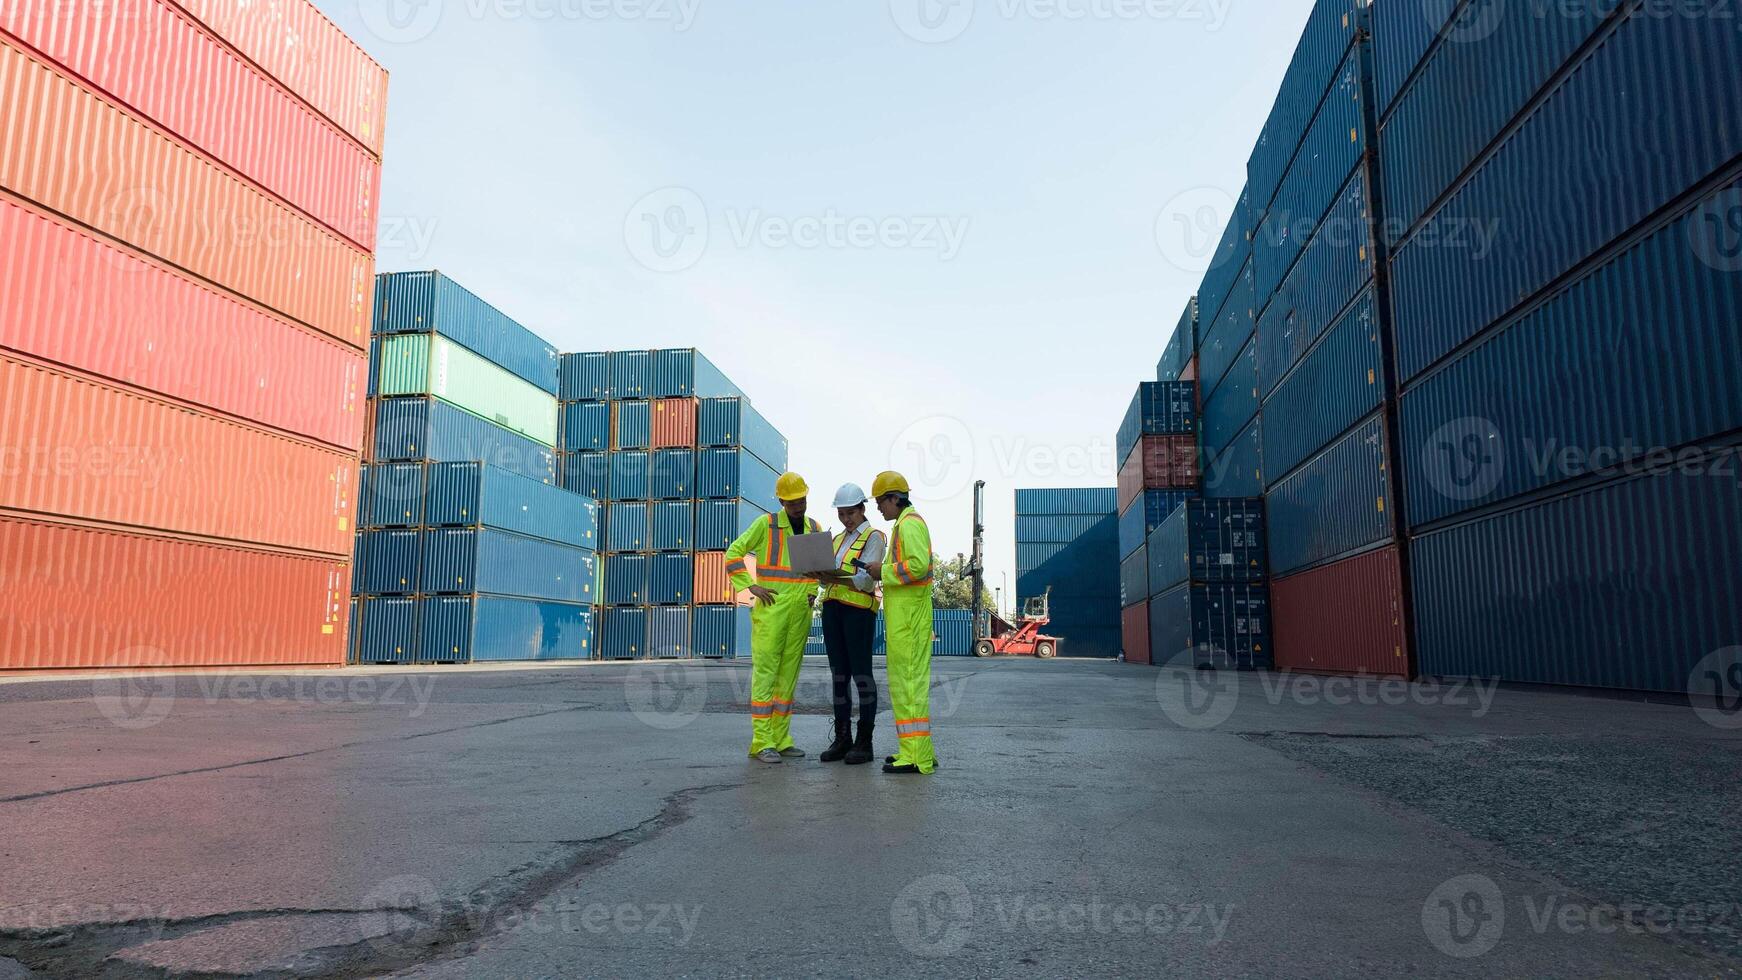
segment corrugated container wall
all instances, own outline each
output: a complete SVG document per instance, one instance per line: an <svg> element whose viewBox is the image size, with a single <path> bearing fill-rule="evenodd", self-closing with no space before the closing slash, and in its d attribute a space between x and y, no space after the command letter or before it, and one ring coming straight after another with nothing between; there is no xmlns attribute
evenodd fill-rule
<svg viewBox="0 0 1742 980"><path fill-rule="evenodd" d="M548 447L436 398L387 398L375 402L374 457L381 461L426 460L449 462L481 461L544 482L554 482L556 475L556 454Z"/></svg>
<svg viewBox="0 0 1742 980"><path fill-rule="evenodd" d="M1275 659L1278 669L1354 674L1413 676L1409 661L1398 547L1388 547L1296 575L1277 579L1272 586L1272 614L1276 640Z"/></svg>

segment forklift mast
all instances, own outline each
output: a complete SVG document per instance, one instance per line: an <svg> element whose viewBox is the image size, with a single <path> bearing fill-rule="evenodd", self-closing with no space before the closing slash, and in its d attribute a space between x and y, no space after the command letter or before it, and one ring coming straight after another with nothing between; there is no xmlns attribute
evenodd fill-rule
<svg viewBox="0 0 1742 980"><path fill-rule="evenodd" d="M975 482L973 498L973 526L972 551L969 570L971 579L970 586L972 591L971 606L972 636L977 638L988 635L987 612L983 607L984 583L983 550L984 518L984 490L986 485L984 480Z"/></svg>

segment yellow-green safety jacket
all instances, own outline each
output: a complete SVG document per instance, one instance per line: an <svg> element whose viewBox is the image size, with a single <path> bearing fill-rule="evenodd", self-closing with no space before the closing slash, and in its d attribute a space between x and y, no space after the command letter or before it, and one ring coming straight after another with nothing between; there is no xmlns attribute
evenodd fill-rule
<svg viewBox="0 0 1742 980"><path fill-rule="evenodd" d="M726 553L726 566L734 592L740 592L755 584L780 592L799 590L815 592L817 580L792 572L789 539L794 533L788 515L782 510L753 521L745 531L731 544ZM817 533L822 529L816 520L806 517L806 533ZM747 555L754 555L756 572L754 579L750 575L745 559Z"/></svg>
<svg viewBox="0 0 1742 980"><path fill-rule="evenodd" d="M925 521L910 505L897 518L891 533L891 550L883 565L882 582L886 598L891 594L904 594L910 590L931 587L933 579L933 558L929 529Z"/></svg>

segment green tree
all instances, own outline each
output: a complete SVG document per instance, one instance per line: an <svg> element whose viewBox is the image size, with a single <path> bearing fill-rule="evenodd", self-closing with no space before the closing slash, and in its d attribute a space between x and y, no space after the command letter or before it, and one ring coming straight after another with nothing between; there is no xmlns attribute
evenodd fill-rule
<svg viewBox="0 0 1742 980"><path fill-rule="evenodd" d="M936 561L934 567L934 607L940 609L972 609L972 579L969 571L970 561L965 555L958 554L954 558ZM983 609L991 611L996 609L993 597L989 590L982 589Z"/></svg>

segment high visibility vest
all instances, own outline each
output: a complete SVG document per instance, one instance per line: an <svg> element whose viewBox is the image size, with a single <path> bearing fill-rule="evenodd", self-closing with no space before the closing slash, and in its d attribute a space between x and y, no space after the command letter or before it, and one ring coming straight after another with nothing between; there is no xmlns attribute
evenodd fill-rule
<svg viewBox="0 0 1742 980"><path fill-rule="evenodd" d="M757 520L765 523L763 539L755 550L756 564L755 578L757 584L773 588L800 586L816 587L814 579L795 573L791 569L790 544L790 532L781 526L782 512L763 516ZM742 559L728 560L727 569L729 576L747 573L747 565ZM817 520L806 517L806 533L816 533L822 530Z"/></svg>
<svg viewBox="0 0 1742 980"><path fill-rule="evenodd" d="M866 593L847 583L832 583L825 586L824 600L875 611L878 605L878 597L873 593ZM859 571L852 563L859 559L872 539L882 533L875 529L862 526L853 544L847 549L840 567L841 572L852 574ZM835 551L840 554L845 538L845 532L834 538Z"/></svg>
<svg viewBox="0 0 1742 980"><path fill-rule="evenodd" d="M890 534L890 556L885 566L884 585L886 590L925 587L931 586L933 582L933 557L929 552L929 527L917 511L910 507L898 517ZM903 529L910 521L916 523L927 541L926 570L923 577L914 578L909 575L906 566L907 559L919 557L908 553L903 540Z"/></svg>

